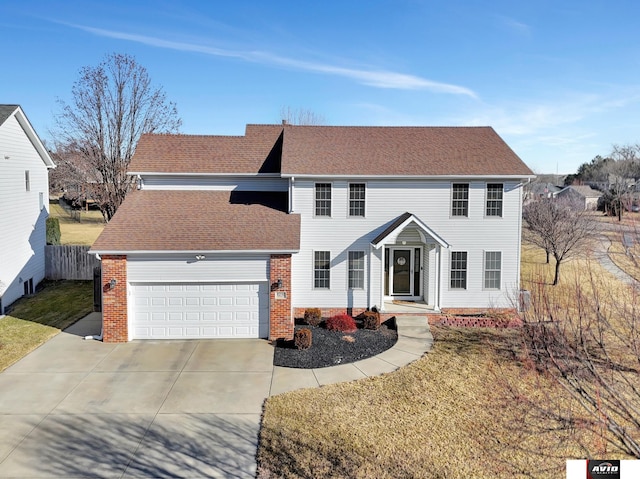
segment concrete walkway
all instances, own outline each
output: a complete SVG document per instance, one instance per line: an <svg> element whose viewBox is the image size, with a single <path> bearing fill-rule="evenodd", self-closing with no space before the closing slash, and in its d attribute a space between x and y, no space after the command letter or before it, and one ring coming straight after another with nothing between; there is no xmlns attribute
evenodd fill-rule
<svg viewBox="0 0 640 479"><path fill-rule="evenodd" d="M355 363L315 370L295 370L273 366L273 347L265 340L205 340L137 341L121 344L109 344L81 338L100 332L100 314L93 313L58 335L0 374L0 478L83 478L186 477L245 478L256 477L255 461L262 408L265 398L290 390L352 380L392 371L417 359L431 347L432 339L425 317L405 317L398 320L399 340L393 348L375 357Z"/></svg>
<svg viewBox="0 0 640 479"><path fill-rule="evenodd" d="M349 381L391 372L416 360L431 349L433 340L426 318L422 316L397 316L398 341L392 348L376 356L353 363L324 368L308 369L296 369L274 366L270 395L274 395L298 389L316 387L334 383Z"/></svg>

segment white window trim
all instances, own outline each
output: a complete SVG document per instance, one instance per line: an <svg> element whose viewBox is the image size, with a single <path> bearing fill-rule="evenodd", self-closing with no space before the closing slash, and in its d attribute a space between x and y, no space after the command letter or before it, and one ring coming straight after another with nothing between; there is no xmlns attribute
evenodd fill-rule
<svg viewBox="0 0 640 479"><path fill-rule="evenodd" d="M368 186L366 182L349 182L347 185L347 199L346 210L347 218L352 219L366 219L367 215L367 210ZM354 216L350 215L350 200L351 202L350 193L350 185L364 185L364 215L360 216Z"/></svg>
<svg viewBox="0 0 640 479"><path fill-rule="evenodd" d="M505 187L504 182L493 181L491 182L486 182L485 184L484 213L484 217L488 219L502 219L504 216L504 209ZM489 184L501 184L502 186L501 215L488 215L487 212L488 193L489 192L488 187Z"/></svg>
<svg viewBox="0 0 640 479"><path fill-rule="evenodd" d="M322 218L327 219L332 218L333 212L333 204L334 200L333 187L333 183L325 181L318 181L313 183L313 203L312 201L313 207L313 217L321 219ZM316 187L320 184L328 184L330 188L330 194L331 196L329 210L329 215L317 215L316 212L317 211L316 204L317 199L316 198Z"/></svg>
<svg viewBox="0 0 640 479"><path fill-rule="evenodd" d="M347 289L355 291L361 291L365 290L366 280L366 268L367 258L366 251L362 250L347 250ZM363 276L362 281L362 287L350 287L350 275L351 271L349 254L353 252L358 252L363 254L363 259L362 257L363 262L362 269ZM361 271L359 270L353 270L356 271Z"/></svg>
<svg viewBox="0 0 640 479"><path fill-rule="evenodd" d="M465 250L457 250L455 251L451 251L449 257L449 266L448 264L449 274L448 289L452 291L467 291L469 288L469 263L470 265L469 256L469 252ZM453 270L452 265L452 259L453 253L466 253L465 281L465 288L457 287L451 287L452 273Z"/></svg>
<svg viewBox="0 0 640 479"><path fill-rule="evenodd" d="M327 291L331 290L331 258L332 258L330 250L322 250L312 250L312 289L318 291ZM315 274L316 270L315 265L315 254L318 252L327 252L329 255L329 270L328 268L329 276L329 287L316 287L315 279Z"/></svg>
<svg viewBox="0 0 640 479"><path fill-rule="evenodd" d="M449 217L453 219L466 219L470 218L471 203L470 199L471 195L471 183L467 182L460 182L451 182L450 185ZM454 199L453 196L454 188L454 184L467 184L467 215L453 215L453 203Z"/></svg>
<svg viewBox="0 0 640 479"><path fill-rule="evenodd" d="M483 250L482 261L483 262L482 269L483 273L482 278L482 289L486 291L502 291L503 267L503 251L499 250ZM486 270L486 257L487 253L500 253L500 270ZM500 283L498 288L490 288L486 287L486 271L500 271Z"/></svg>

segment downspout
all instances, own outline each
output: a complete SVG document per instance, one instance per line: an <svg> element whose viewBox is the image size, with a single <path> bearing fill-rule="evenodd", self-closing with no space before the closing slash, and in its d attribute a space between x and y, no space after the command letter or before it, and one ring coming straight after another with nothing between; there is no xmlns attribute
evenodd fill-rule
<svg viewBox="0 0 640 479"><path fill-rule="evenodd" d="M291 177L289 181L289 212L290 214L294 212L294 196L293 198L294 188L295 178Z"/></svg>
<svg viewBox="0 0 640 479"><path fill-rule="evenodd" d="M517 263L517 274L516 279L517 291L518 295L521 287L521 263L522 234L523 212L523 203L524 199L523 194L523 186L522 181L519 185L519 196L518 227L518 244L516 253ZM529 184L531 181L530 177L526 183Z"/></svg>

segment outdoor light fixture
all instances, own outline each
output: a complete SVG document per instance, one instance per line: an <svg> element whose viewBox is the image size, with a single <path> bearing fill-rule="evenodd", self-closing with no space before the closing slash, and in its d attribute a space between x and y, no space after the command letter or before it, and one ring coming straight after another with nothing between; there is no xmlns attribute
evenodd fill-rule
<svg viewBox="0 0 640 479"><path fill-rule="evenodd" d="M109 283L109 287L110 289L114 289L117 283L117 280L115 279L111 279Z"/></svg>
<svg viewBox="0 0 640 479"><path fill-rule="evenodd" d="M283 284L282 279L278 279L276 285L278 289L282 288Z"/></svg>
<svg viewBox="0 0 640 479"><path fill-rule="evenodd" d="M196 255L195 258L196 260L201 261L199 260L204 260L206 258L205 255Z"/></svg>

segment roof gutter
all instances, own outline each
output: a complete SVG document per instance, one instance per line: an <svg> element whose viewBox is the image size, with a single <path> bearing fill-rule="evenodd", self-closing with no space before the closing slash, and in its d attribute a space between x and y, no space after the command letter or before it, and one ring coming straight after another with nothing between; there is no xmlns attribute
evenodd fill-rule
<svg viewBox="0 0 640 479"><path fill-rule="evenodd" d="M150 254L148 255L157 254L219 254L223 255L244 254L293 254L298 253L301 249L285 249L263 250L202 250L196 249L198 250L89 250L87 254L92 254L97 256L108 255L115 255Z"/></svg>
<svg viewBox="0 0 640 479"><path fill-rule="evenodd" d="M447 180L451 179L470 180L495 179L497 178L521 181L531 180L536 178L536 174L526 175L509 175L497 174L491 175L487 174L479 175L369 175L347 175L343 174L337 175L331 175L319 173L317 174L288 174L282 173L280 177L285 178L312 179L316 178L331 179L366 179L368 178L390 180L413 180L434 179Z"/></svg>
<svg viewBox="0 0 640 479"><path fill-rule="evenodd" d="M252 173L224 173L206 172L202 173L182 172L161 172L151 171L147 172L141 171L128 171L126 175L155 176L190 176L201 177L199 176L208 177L271 177L280 178L283 176L279 173Z"/></svg>

